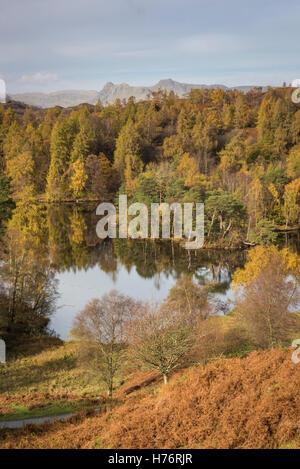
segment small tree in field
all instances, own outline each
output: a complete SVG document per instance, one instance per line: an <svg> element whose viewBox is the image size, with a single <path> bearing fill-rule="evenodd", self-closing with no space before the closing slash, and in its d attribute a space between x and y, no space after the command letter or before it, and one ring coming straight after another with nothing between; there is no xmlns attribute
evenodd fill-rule
<svg viewBox="0 0 300 469"><path fill-rule="evenodd" d="M125 340L124 323L130 319L131 315L137 311L139 307L139 303L132 299L113 290L107 294L104 294L101 299L92 299L86 306L75 318L71 335L74 339L80 341L81 345L81 356L86 365L100 373L107 387L110 398L112 395L116 373L120 370L123 360L125 348Z"/></svg>
<svg viewBox="0 0 300 469"><path fill-rule="evenodd" d="M142 314L130 322L129 329L129 337L130 345L129 354L133 359L147 368L156 370L163 375L165 385L168 381L168 378L171 372L182 364L191 350L193 345L193 339L191 330L184 322L181 315L163 310L152 310L146 305Z"/></svg>

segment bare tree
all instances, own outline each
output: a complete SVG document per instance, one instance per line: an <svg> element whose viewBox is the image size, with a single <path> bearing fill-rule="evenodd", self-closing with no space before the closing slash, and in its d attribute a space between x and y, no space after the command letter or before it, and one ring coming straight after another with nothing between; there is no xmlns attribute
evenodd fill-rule
<svg viewBox="0 0 300 469"><path fill-rule="evenodd" d="M192 348L194 340L192 331L184 322L181 315L167 310L150 308L148 305L145 305L143 313L130 322L128 335L130 343L129 353L132 358L148 368L156 370L163 375L165 385L166 384L170 373L184 362Z"/></svg>
<svg viewBox="0 0 300 469"><path fill-rule="evenodd" d="M112 289L108 294L104 294L101 299L92 299L86 306L77 316L74 321L71 336L76 340L81 341L81 356L88 367L98 371L107 386L109 396L111 397L113 390L115 377L123 362L124 352L126 346L124 325L130 318L132 314L137 315L140 303Z"/></svg>

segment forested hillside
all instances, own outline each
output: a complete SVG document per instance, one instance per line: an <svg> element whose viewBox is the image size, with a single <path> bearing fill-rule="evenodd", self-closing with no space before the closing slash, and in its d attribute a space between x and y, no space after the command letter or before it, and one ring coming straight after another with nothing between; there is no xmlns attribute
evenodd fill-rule
<svg viewBox="0 0 300 469"><path fill-rule="evenodd" d="M205 202L207 240L237 244L246 240L251 243L273 242L276 236L273 230L277 227L291 229L299 224L300 170L300 109L291 101L291 88L280 88L263 93L259 88L245 94L231 90L192 90L187 99L180 99L172 93L157 92L152 100L135 103L133 99L104 107L99 102L96 106L86 105L66 110L56 107L45 111L28 108L20 116L9 106L0 108L1 195L5 197L8 179L14 201L56 201L86 199L100 200L114 199L118 192L127 193L131 198L145 203L178 201Z"/></svg>

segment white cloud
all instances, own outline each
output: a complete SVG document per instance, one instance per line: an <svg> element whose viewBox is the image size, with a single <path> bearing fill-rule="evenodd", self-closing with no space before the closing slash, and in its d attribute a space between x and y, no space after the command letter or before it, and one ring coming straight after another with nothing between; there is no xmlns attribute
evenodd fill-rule
<svg viewBox="0 0 300 469"><path fill-rule="evenodd" d="M45 85L58 81L58 74L56 73L41 72L37 72L37 73L29 75L22 75L20 79L19 80L20 83L25 84L34 84Z"/></svg>

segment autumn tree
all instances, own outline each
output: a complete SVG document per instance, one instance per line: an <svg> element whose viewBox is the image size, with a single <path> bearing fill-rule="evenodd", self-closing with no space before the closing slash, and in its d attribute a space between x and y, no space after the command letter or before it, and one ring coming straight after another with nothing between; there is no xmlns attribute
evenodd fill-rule
<svg viewBox="0 0 300 469"><path fill-rule="evenodd" d="M244 269L238 269L233 276L233 285L237 293L237 313L242 323L246 328L252 341L259 347L266 348L289 344L292 337L292 333L299 332L300 324L299 315L295 312L300 300L299 282L300 266L300 258L286 249L281 251L273 246L268 247L258 246L249 252L249 259Z"/></svg>
<svg viewBox="0 0 300 469"><path fill-rule="evenodd" d="M157 309L150 305L146 305L143 312L140 313L138 317L132 319L128 326L129 354L130 359L149 369L155 370L160 373L163 377L165 385L167 383L170 373L184 363L192 349L194 341L193 334L190 327L185 324L183 320L183 316L168 309Z"/></svg>
<svg viewBox="0 0 300 469"><path fill-rule="evenodd" d="M236 176L237 172L240 171L243 166L245 167L245 157L247 145L244 137L242 133L240 133L232 138L225 148L219 152L220 163L217 170L217 174L220 180L223 189L229 191L233 193L238 187L238 182Z"/></svg>
<svg viewBox="0 0 300 469"><path fill-rule="evenodd" d="M299 221L300 209L299 196L300 198L300 178L294 180L285 187L283 213L286 220L286 228L292 223L296 223Z"/></svg>
<svg viewBox="0 0 300 469"><path fill-rule="evenodd" d="M118 171L123 181L125 181L126 187L131 195L137 187L137 177L142 171L143 167L143 163L141 158L140 149L139 136L132 121L130 119L122 128L116 143L116 149L114 155L114 166Z"/></svg>
<svg viewBox="0 0 300 469"><path fill-rule="evenodd" d="M76 197L78 197L83 194L88 176L87 176L84 162L80 159L76 159L70 166L70 181L69 186L72 194Z"/></svg>
<svg viewBox="0 0 300 469"><path fill-rule="evenodd" d="M246 127L250 126L251 122L251 111L247 98L247 96L241 93L237 96L235 103L234 116L235 126L240 129L244 129Z"/></svg>
<svg viewBox="0 0 300 469"><path fill-rule="evenodd" d="M84 164L89 154L93 153L95 142L95 135L94 130L90 121L88 111L83 107L79 112L78 120L79 130L74 140L72 148L71 157L71 161L74 162L77 160L81 160Z"/></svg>
<svg viewBox="0 0 300 469"><path fill-rule="evenodd" d="M253 225L256 226L258 222L264 215L265 208L264 201L264 187L262 183L259 178L255 178L249 185L247 193L245 197L248 212L249 216L249 228Z"/></svg>
<svg viewBox="0 0 300 469"><path fill-rule="evenodd" d="M143 143L143 146L148 148L152 145L154 140L159 134L160 129L158 125L159 121L158 113L156 109L155 101L150 100L138 107L136 115L136 127L139 134Z"/></svg>
<svg viewBox="0 0 300 469"><path fill-rule="evenodd" d="M119 183L119 179L118 174L116 170L112 165L112 164L105 154L101 152L98 156L92 154L88 156L85 166L86 170L87 178L86 187L87 193L99 198L110 197L115 192L117 188Z"/></svg>
<svg viewBox="0 0 300 469"><path fill-rule="evenodd" d="M222 115L221 120L222 118L222 123L223 127L226 132L232 129L234 125L234 107L233 105L225 102L222 111Z"/></svg>
<svg viewBox="0 0 300 469"><path fill-rule="evenodd" d="M35 187L38 194L44 193L46 186L46 180L47 174L49 167L50 162L50 158L44 144L43 139L38 130L36 130L31 121L30 121L25 130L24 137L24 143L22 149L23 152L30 152L32 156L34 164L35 180Z"/></svg>
<svg viewBox="0 0 300 469"><path fill-rule="evenodd" d="M1 318L4 329L8 334L21 336L26 335L33 336L47 333L51 315L53 313L57 296L57 286L54 272L50 265L48 254L44 248L44 244L39 244L38 237L26 230L24 226L24 209L20 208L16 213L17 217L11 219L2 245L0 272L1 278L1 287L5 300L1 306Z"/></svg>
<svg viewBox="0 0 300 469"><path fill-rule="evenodd" d="M1 177L0 178L0 234L1 236L4 232L5 227L11 213L12 209L14 205L13 201L11 197L11 192L9 182L7 178Z"/></svg>
<svg viewBox="0 0 300 469"><path fill-rule="evenodd" d="M299 144L300 142L300 110L296 110L298 111L293 115L290 128L292 143L295 144Z"/></svg>
<svg viewBox="0 0 300 469"><path fill-rule="evenodd" d="M259 139L262 143L267 144L273 144L274 138L274 131L272 125L272 114L274 103L274 99L267 94L262 101L259 110L258 114L257 127Z"/></svg>
<svg viewBox="0 0 300 469"><path fill-rule="evenodd" d="M114 387L115 378L123 363L126 339L124 323L129 320L132 315L137 313L139 307L139 303L127 296L113 290L108 293L103 295L101 299L97 299L91 300L81 312L77 316L74 321L71 334L74 339L80 342L81 353L81 357L86 367L94 369L101 377L107 386L108 394L111 398Z"/></svg>
<svg viewBox="0 0 300 469"><path fill-rule="evenodd" d="M3 123L3 130L5 130L5 137L3 143L3 155L4 153L3 169L5 166L5 162L6 162L15 157L22 152L23 145L24 139L20 125L14 120L7 130Z"/></svg>
<svg viewBox="0 0 300 469"><path fill-rule="evenodd" d="M218 132L221 128L221 121L216 113L210 112L204 116L201 112L197 116L195 124L191 132L191 138L196 159L199 168L202 173L207 174L209 169L213 162L213 152L217 149L218 143L216 136Z"/></svg>
<svg viewBox="0 0 300 469"><path fill-rule="evenodd" d="M176 173L179 178L184 178L185 186L190 187L198 185L205 184L206 178L202 173L201 175L199 170L198 165L193 157L188 153L184 153L180 159L176 169Z"/></svg>
<svg viewBox="0 0 300 469"><path fill-rule="evenodd" d="M57 107L47 109L47 110L44 116L43 120L39 126L38 131L42 138L46 149L48 152L50 149L50 143L52 130L61 113L61 109L59 106L55 106Z"/></svg>
<svg viewBox="0 0 300 469"><path fill-rule="evenodd" d="M35 172L34 161L31 152L27 151L20 153L14 157L10 158L7 162L6 169L6 173L11 182L11 186L13 193L14 199L19 201L21 200L25 201L28 200L34 196L36 192L35 189Z"/></svg>
<svg viewBox="0 0 300 469"><path fill-rule="evenodd" d="M287 160L287 173L290 178L299 178L300 176L300 146L294 146L290 151Z"/></svg>
<svg viewBox="0 0 300 469"><path fill-rule="evenodd" d="M74 136L66 119L59 119L56 123L52 131L50 148L51 160L47 180L47 194L50 199L63 199L68 192L68 171Z"/></svg>

